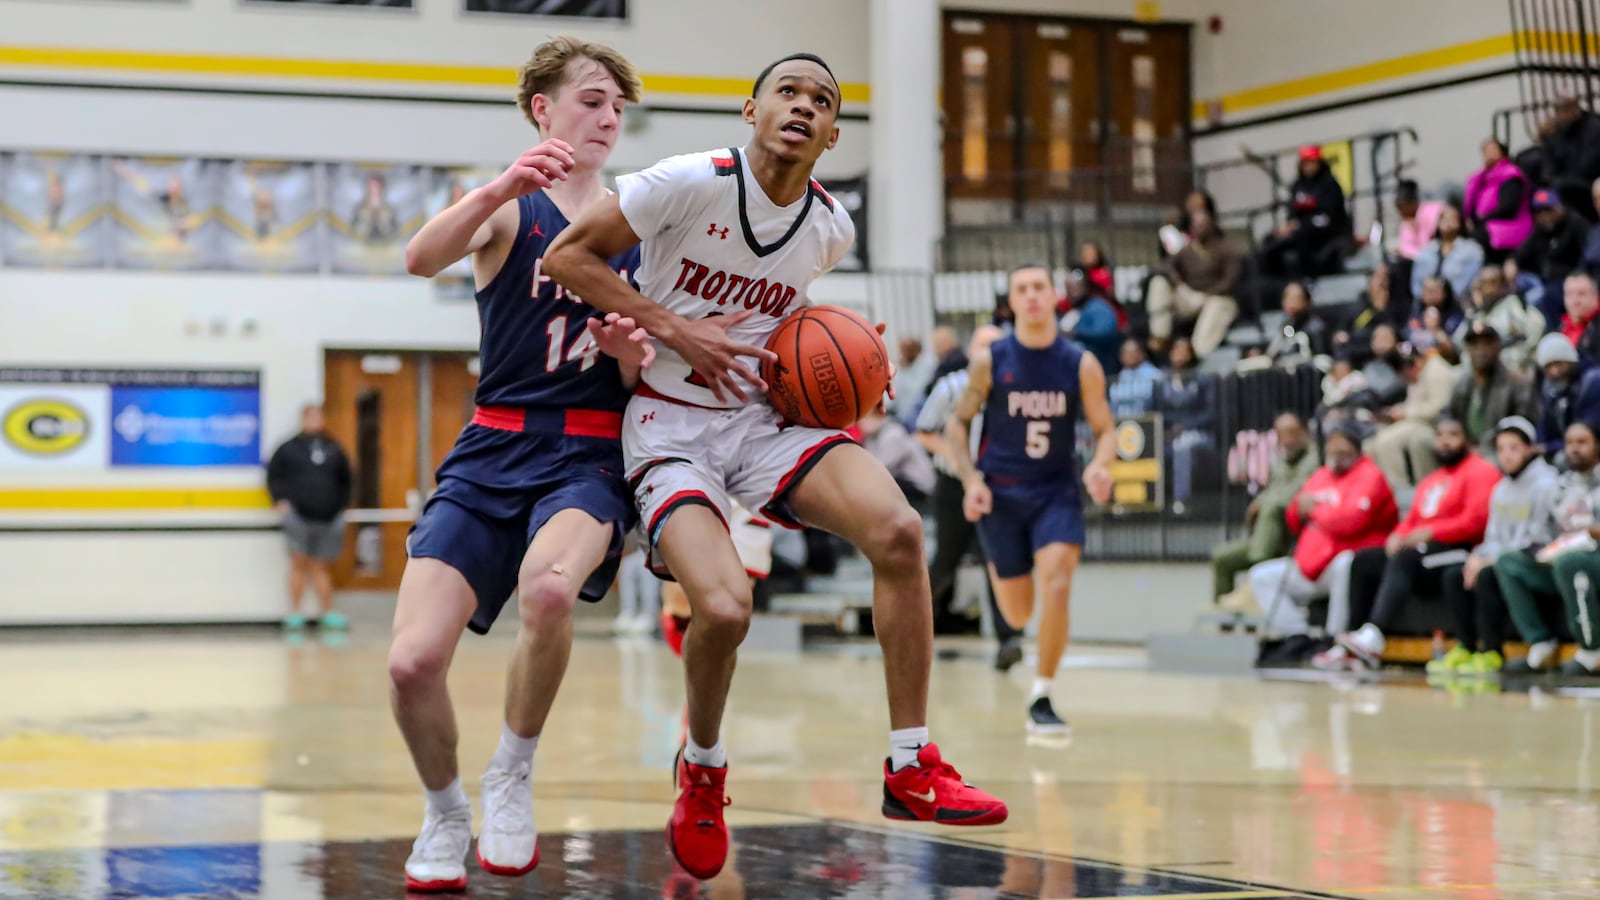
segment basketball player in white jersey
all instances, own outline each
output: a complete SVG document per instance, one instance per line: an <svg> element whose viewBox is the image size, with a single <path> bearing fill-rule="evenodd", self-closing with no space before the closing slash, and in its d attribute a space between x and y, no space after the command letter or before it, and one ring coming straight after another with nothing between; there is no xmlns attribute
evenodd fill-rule
<svg viewBox="0 0 1600 900"><path fill-rule="evenodd" d="M668 828L669 846L684 869L702 879L715 875L725 863L729 836L723 820L727 759L718 735L738 649L751 619L751 588L726 527L730 496L769 521L792 528L804 523L838 534L858 546L875 570L874 626L884 652L890 716L890 757L885 761L883 814L891 818L969 825L1004 822L1006 804L964 782L929 740L925 717L932 652L932 612L920 519L883 466L840 431L787 426L760 396L751 401L745 387L764 388L751 366L782 318L805 304L810 283L840 261L855 237L850 218L811 178L815 162L838 141L839 85L820 58L798 53L763 70L742 113L755 130L745 147L673 157L618 181L618 195L590 209L562 234L545 258L545 272L598 309L632 318L657 340L657 355L626 413L623 448L654 570L683 584L694 611L684 646L690 732L675 772L681 790ZM644 241L636 291L615 277L604 261Z"/></svg>

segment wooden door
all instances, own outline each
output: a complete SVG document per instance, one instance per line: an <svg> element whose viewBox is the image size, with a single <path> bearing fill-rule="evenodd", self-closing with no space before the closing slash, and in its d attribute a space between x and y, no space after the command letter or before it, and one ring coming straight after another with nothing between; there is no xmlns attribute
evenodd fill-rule
<svg viewBox="0 0 1600 900"><path fill-rule="evenodd" d="M425 413L428 419L430 464L424 475L424 484L430 493L436 486L434 474L454 444L462 429L471 421L475 408L474 396L478 381L476 371L477 355L468 353L437 353L429 355L429 403Z"/></svg>
<svg viewBox="0 0 1600 900"><path fill-rule="evenodd" d="M1019 135L1023 143L1023 167L1028 173L1030 198L1062 198L1069 194L1080 200L1098 200L1094 183L1072 182L1071 170L1095 168L1100 164L1099 121L1101 113L1100 28L1084 23L1042 18L1019 20L1016 48L1023 67L1022 116Z"/></svg>
<svg viewBox="0 0 1600 900"><path fill-rule="evenodd" d="M1016 60L1013 44L1017 20L1013 17L950 12L944 16L942 109L944 117L943 152L948 195L957 197L1008 198L1014 196L1017 159Z"/></svg>
<svg viewBox="0 0 1600 900"><path fill-rule="evenodd" d="M324 360L324 404L329 431L349 453L354 471L354 488L345 550L333 574L338 589L396 590L406 561L405 539L414 516L419 480L419 354L328 350Z"/></svg>
<svg viewBox="0 0 1600 900"><path fill-rule="evenodd" d="M1179 204L1188 186L1187 120L1191 105L1189 71L1189 34L1187 26L1112 25L1107 28L1105 39L1106 68L1104 72L1110 99L1105 163L1117 171L1112 179L1114 201L1125 203Z"/></svg>

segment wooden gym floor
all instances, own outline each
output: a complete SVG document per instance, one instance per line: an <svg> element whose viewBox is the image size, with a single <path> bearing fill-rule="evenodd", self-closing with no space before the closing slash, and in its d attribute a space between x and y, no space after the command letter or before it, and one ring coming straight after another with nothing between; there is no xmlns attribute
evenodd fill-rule
<svg viewBox="0 0 1600 900"><path fill-rule="evenodd" d="M1545 693L1444 692L1411 680L1384 683L1271 681L1149 674L1133 652L1075 647L1059 681L1058 702L1077 730L1068 744L1029 742L1021 717L1030 672L994 673L981 643L957 642L934 669L932 734L968 778L1005 796L1013 811L1006 825L967 831L890 823L878 815L886 723L879 664L869 643L742 658L728 720L734 858L722 876L704 887L673 871L661 834L672 797L668 770L679 736L681 677L676 661L655 641L582 635L533 772L544 862L530 877L507 881L469 867L470 897L986 897L1351 898L1592 898L1600 895L1600 707L1594 699ZM271 631L16 633L0 638L0 897L42 898L355 898L403 896L401 868L420 820L421 795L388 712L384 629L363 620L346 640L291 640ZM498 738L508 628L486 639L468 638L452 674L469 794Z"/></svg>

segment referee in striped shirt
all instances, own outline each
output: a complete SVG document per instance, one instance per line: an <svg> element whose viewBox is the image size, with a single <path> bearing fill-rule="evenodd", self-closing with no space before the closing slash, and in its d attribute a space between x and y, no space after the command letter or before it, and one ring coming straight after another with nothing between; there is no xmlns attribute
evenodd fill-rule
<svg viewBox="0 0 1600 900"><path fill-rule="evenodd" d="M947 616L953 600L956 575L968 550L974 551L981 561L983 555L974 524L966 520L963 511L964 487L946 453L944 433L946 423L968 382L968 372L963 369L944 376L933 385L916 419L916 440L932 454L936 477L931 503L936 533L935 555L930 564L930 577L936 622ZM998 610L990 580L985 576L985 587L992 620L1000 645L996 658L996 668L1004 672L1022 659L1022 634L1008 624ZM970 358L985 350L1004 333L997 327L985 324L974 332L966 354ZM972 434L975 445L981 433L981 425L975 421Z"/></svg>

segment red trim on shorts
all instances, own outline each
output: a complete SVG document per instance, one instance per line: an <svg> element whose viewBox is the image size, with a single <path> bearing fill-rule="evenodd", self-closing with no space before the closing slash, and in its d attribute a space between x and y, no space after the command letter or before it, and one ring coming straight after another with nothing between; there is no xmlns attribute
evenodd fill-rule
<svg viewBox="0 0 1600 900"><path fill-rule="evenodd" d="M655 547L658 528L662 526L666 517L677 508L686 505L704 505L714 513L725 529L728 529L728 523L715 503L703 491L691 489L676 492L667 499L655 513L645 534L647 551L646 560L646 568L662 580L676 581L665 566L658 566L655 556Z"/></svg>
<svg viewBox="0 0 1600 900"><path fill-rule="evenodd" d="M826 452L842 444L855 442L845 434L832 435L809 448L804 452L791 470L782 477L768 502L760 511L768 520L788 529L795 530L803 529L804 525L786 512L780 505L786 493L805 476Z"/></svg>
<svg viewBox="0 0 1600 900"><path fill-rule="evenodd" d="M758 572L746 567L745 572L748 577L758 580L765 580L770 576L770 572Z"/></svg>
<svg viewBox="0 0 1600 900"><path fill-rule="evenodd" d="M767 529L772 528L772 524L766 520L752 517L747 524L752 527Z"/></svg>
<svg viewBox="0 0 1600 900"><path fill-rule="evenodd" d="M707 406L678 398L666 395L652 388L646 383L641 382L635 390L635 396L662 401L678 405L721 412L727 411L727 409Z"/></svg>
<svg viewBox="0 0 1600 900"><path fill-rule="evenodd" d="M530 410L512 407L477 406L470 422L477 425L498 430L521 432L542 432L555 430L557 421L561 422L559 433L565 435L617 439L621 437L622 413L582 409L554 410Z"/></svg>

